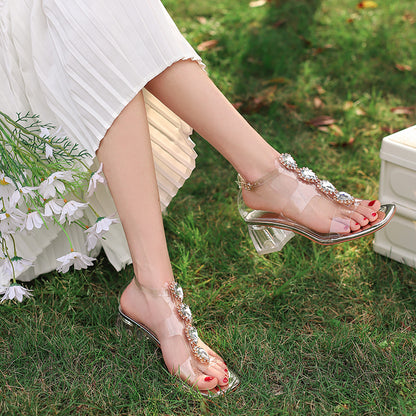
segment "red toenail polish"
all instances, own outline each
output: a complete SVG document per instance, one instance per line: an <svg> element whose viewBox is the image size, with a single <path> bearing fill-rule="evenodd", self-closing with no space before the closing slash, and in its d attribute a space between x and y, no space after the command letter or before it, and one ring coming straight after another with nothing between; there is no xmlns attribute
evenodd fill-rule
<svg viewBox="0 0 416 416"><path fill-rule="evenodd" d="M226 367L224 371L227 373L228 373L228 369Z"/></svg>
<svg viewBox="0 0 416 416"><path fill-rule="evenodd" d="M372 200L374 201L370 201L368 204L368 206L373 206L375 204L376 200Z"/></svg>
<svg viewBox="0 0 416 416"><path fill-rule="evenodd" d="M355 225L358 226L360 225L357 221Z"/></svg>
<svg viewBox="0 0 416 416"><path fill-rule="evenodd" d="M378 216L377 215L377 213L373 212L371 215L374 217Z"/></svg>
<svg viewBox="0 0 416 416"><path fill-rule="evenodd" d="M208 377L205 377L204 381L208 381L206 382L213 380L214 378L210 376L206 376Z"/></svg>
<svg viewBox="0 0 416 416"><path fill-rule="evenodd" d="M369 218L363 217L364 222L365 220L369 220L367 219Z"/></svg>
<svg viewBox="0 0 416 416"><path fill-rule="evenodd" d="M228 379L226 376L223 381L224 383L228 383Z"/></svg>

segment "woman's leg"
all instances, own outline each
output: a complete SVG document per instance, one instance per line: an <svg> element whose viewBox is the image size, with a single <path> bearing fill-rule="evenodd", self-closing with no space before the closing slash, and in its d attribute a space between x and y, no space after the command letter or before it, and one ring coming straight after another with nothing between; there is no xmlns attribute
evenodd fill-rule
<svg viewBox="0 0 416 416"><path fill-rule="evenodd" d="M126 107L115 121L104 137L97 152L97 157L103 164L103 169L110 190L116 205L127 239L138 285L133 280L123 293L120 300L122 311L131 318L145 325L155 333L160 341L166 365L173 374L179 372L182 378L190 378L190 384L197 383L200 390L212 389L218 384L224 387L227 383L227 373L225 364L214 352L203 346L214 359L210 366L201 365L191 354L183 332L183 325L167 299L160 296L167 284L174 280L166 244L157 186L145 107L142 95L140 92ZM181 368L184 361L188 361L187 367Z"/></svg>
<svg viewBox="0 0 416 416"><path fill-rule="evenodd" d="M226 99L196 62L190 61L179 61L167 69L148 83L146 88L192 127L222 154L246 180L253 182L276 168L276 159L279 153L268 144L245 120ZM343 221L339 222L341 228L337 232L349 232L345 227L354 231L377 219L377 212L381 204L377 201L362 201L354 211L345 208L323 197L313 186L301 183L292 175L282 174L274 181L253 191L243 191L243 196L248 206L254 209L261 209L281 213L290 218L319 232L334 231L333 219L347 219L350 227Z"/></svg>

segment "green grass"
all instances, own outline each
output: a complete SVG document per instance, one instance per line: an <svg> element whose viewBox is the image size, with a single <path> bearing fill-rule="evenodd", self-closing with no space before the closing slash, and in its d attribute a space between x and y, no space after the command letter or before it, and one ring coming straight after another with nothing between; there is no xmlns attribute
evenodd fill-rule
<svg viewBox="0 0 416 416"><path fill-rule="evenodd" d="M6 303L0 304L0 414L9 415L354 415L416 415L416 271L373 252L371 237L326 249L297 236L280 253L257 257L236 209L235 171L207 144L197 136L198 168L168 208L164 223L176 277L183 286L204 340L222 353L227 363L241 376L242 386L233 394L217 400L207 400L178 386L161 365L160 356L148 341L133 339L127 331L117 328L117 296L133 274L131 266L117 275L102 255L94 269L63 275L52 273L28 284L36 296L22 304ZM377 198L380 160L378 155L385 128L401 129L416 122L415 115L396 115L389 110L395 106L414 106L416 58L416 14L413 0L379 2L378 9L356 9L358 1L274 0L263 7L249 8L248 1L168 0L164 2L193 47L208 39L219 40L216 48L201 53L211 76L232 102L239 103L246 118L279 150L293 153L299 161L358 197ZM304 122L320 115L333 116L343 136L331 129L324 133ZM411 65L411 71L398 71L396 64ZM313 104L318 96L326 106L317 109ZM256 98L261 98L258 107L252 105ZM403 19L406 12L414 17Z"/></svg>

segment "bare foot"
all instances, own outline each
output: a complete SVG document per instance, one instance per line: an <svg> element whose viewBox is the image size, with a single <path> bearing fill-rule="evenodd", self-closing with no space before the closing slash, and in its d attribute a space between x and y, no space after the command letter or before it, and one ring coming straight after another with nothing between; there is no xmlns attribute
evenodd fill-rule
<svg viewBox="0 0 416 416"><path fill-rule="evenodd" d="M162 289L151 289L136 283L134 278L122 294L120 301L121 311L129 317L149 329L158 338L166 366L171 374L175 374L192 386L201 391L211 391L215 392L216 386L226 390L228 383L228 369L222 358L202 342L199 337L194 349L200 352L199 356L208 360L200 360L192 349L192 343L187 339L186 335L193 337L194 333L189 330L190 325L185 325L185 321L178 314L177 305L180 304L168 288L169 282ZM207 356L202 352L198 348L205 351ZM184 310L186 317L188 312Z"/></svg>
<svg viewBox="0 0 416 416"><path fill-rule="evenodd" d="M264 177L264 183L261 177L258 186L254 186L251 190L242 188L242 194L244 201L249 208L259 210L267 211L279 214L313 230L320 233L333 233L346 234L356 231L379 218L377 212L381 206L379 200L356 200L350 205L343 204L326 195L313 183L307 183L299 178L299 171L288 169L276 159L274 167L270 172L275 172ZM330 189L331 183L324 181L325 188Z"/></svg>

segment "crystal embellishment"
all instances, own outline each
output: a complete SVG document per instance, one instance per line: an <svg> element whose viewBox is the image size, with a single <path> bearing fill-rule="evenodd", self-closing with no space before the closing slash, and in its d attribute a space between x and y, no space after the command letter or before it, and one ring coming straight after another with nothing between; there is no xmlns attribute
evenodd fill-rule
<svg viewBox="0 0 416 416"><path fill-rule="evenodd" d="M195 344L197 344L199 337L198 338L198 333L195 327L191 326L190 326L186 328L186 332L188 340L192 343Z"/></svg>
<svg viewBox="0 0 416 416"><path fill-rule="evenodd" d="M184 304L182 304L179 309L179 313L184 320L191 322L192 320L192 314L190 309L188 305Z"/></svg>
<svg viewBox="0 0 416 416"><path fill-rule="evenodd" d="M304 167L299 170L299 177L305 181L308 182L317 182L318 180L318 178L316 174L310 169L306 167Z"/></svg>
<svg viewBox="0 0 416 416"><path fill-rule="evenodd" d="M296 170L297 168L297 164L293 157L289 154L285 153L280 155L280 161L284 167L285 166L287 169L292 170Z"/></svg>
<svg viewBox="0 0 416 416"><path fill-rule="evenodd" d="M285 153L279 156L279 160L282 166L291 171L297 174L298 178L303 181L308 183L315 184L316 188L328 197L337 202L344 205L349 206L355 204L356 202L355 198L349 194L345 192L338 192L334 185L332 185L329 181L325 180L320 180L314 172L310 169L306 167L298 168L297 164L293 157L289 154Z"/></svg>
<svg viewBox="0 0 416 416"><path fill-rule="evenodd" d="M177 310L178 315L184 322L184 334L186 338L189 343L189 346L193 354L196 359L203 363L210 363L210 357L208 353L202 348L197 346L198 340L199 340L198 333L195 327L192 326L192 314L190 309L188 305L182 303L183 299L183 291L177 282L172 282L168 287L169 293Z"/></svg>
<svg viewBox="0 0 416 416"><path fill-rule="evenodd" d="M345 192L339 192L336 197L338 201L342 203L346 203L350 204L354 202L354 198L349 194Z"/></svg>
<svg viewBox="0 0 416 416"><path fill-rule="evenodd" d="M325 193L332 194L332 193L336 193L337 191L334 185L330 182L326 180L321 180L319 184L320 189Z"/></svg>
<svg viewBox="0 0 416 416"><path fill-rule="evenodd" d="M197 347L196 350L196 354L199 359L204 362L209 362L210 360L210 358L207 352L202 348L201 347Z"/></svg>
<svg viewBox="0 0 416 416"><path fill-rule="evenodd" d="M175 282L173 286L172 287L172 292L175 297L181 302L183 301L184 293L183 295L183 290L179 284Z"/></svg>

